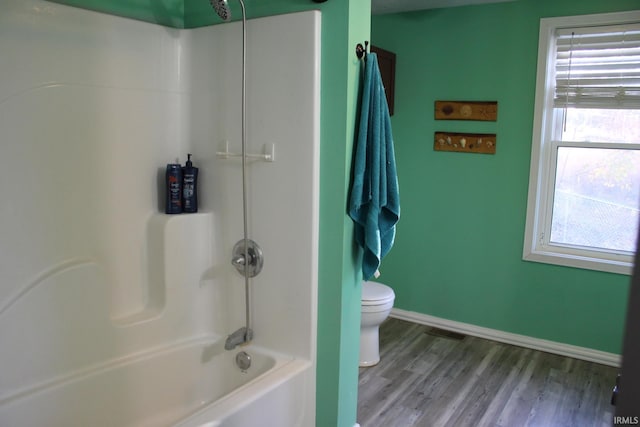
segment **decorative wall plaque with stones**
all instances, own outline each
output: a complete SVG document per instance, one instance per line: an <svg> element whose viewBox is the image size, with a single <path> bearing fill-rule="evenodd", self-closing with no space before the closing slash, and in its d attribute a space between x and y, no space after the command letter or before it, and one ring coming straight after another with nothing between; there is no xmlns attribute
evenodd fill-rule
<svg viewBox="0 0 640 427"><path fill-rule="evenodd" d="M473 153L490 154L495 154L496 150L496 134L459 133L443 132L435 132L434 137L434 151L447 151Z"/></svg>
<svg viewBox="0 0 640 427"><path fill-rule="evenodd" d="M497 101L435 101L435 120L463 120L486 121L497 121Z"/></svg>

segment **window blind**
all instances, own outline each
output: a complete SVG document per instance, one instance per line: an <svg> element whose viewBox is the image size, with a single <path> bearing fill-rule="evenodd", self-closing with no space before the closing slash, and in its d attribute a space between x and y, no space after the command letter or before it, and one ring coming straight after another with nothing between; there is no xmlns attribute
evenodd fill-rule
<svg viewBox="0 0 640 427"><path fill-rule="evenodd" d="M558 107L605 108L640 108L640 22L614 26L570 28L556 30L555 87L554 105Z"/></svg>

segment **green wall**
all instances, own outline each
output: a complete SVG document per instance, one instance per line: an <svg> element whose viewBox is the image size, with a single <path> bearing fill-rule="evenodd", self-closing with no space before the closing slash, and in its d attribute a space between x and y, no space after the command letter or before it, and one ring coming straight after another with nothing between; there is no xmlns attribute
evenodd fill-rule
<svg viewBox="0 0 640 427"><path fill-rule="evenodd" d="M185 15L184 8L195 0L88 0L49 0L49 1L92 10L123 17L144 21L177 28L184 28L185 24Z"/></svg>
<svg viewBox="0 0 640 427"><path fill-rule="evenodd" d="M346 213L346 209L354 136L356 109L360 78L360 64L355 55L355 43L370 39L370 0L331 0L321 4L314 3L310 0L245 0L246 11L249 18L317 9L322 10L321 62L321 137L319 286L317 372L317 427L351 427L356 423L360 314L360 288L361 276L353 240L353 225ZM189 28L222 23L205 0L76 0L53 0L60 3L178 28ZM241 18L240 9L236 1L230 0L233 20Z"/></svg>
<svg viewBox="0 0 640 427"><path fill-rule="evenodd" d="M394 248L383 262L380 281L393 287L396 293L395 307L402 309L509 332L620 354L629 280L627 276L522 261L532 133L539 21L541 17L584 14L639 9L638 0L519 0L514 2L430 10L417 13L374 16L372 22L372 43L397 53L395 114L392 119L402 204L402 212ZM498 100L498 122L434 121L434 100ZM493 155L437 152L433 150L433 131L497 133L497 153Z"/></svg>

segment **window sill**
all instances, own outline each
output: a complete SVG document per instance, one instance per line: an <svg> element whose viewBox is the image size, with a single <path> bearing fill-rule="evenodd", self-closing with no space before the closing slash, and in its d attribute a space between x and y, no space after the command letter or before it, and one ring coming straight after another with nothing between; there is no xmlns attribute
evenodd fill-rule
<svg viewBox="0 0 640 427"><path fill-rule="evenodd" d="M546 251L525 251L522 260L577 268L627 275L631 275L633 270L633 266L631 262L618 261L568 254Z"/></svg>

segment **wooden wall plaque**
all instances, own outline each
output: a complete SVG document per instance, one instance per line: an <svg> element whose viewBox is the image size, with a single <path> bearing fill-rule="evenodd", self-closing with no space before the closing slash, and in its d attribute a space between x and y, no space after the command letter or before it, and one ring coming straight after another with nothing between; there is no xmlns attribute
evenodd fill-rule
<svg viewBox="0 0 640 427"><path fill-rule="evenodd" d="M440 120L464 120L487 121L497 121L497 101L435 101L435 119Z"/></svg>
<svg viewBox="0 0 640 427"><path fill-rule="evenodd" d="M447 151L473 153L490 154L495 154L496 150L496 134L457 133L445 132L435 132L434 137L434 151Z"/></svg>

